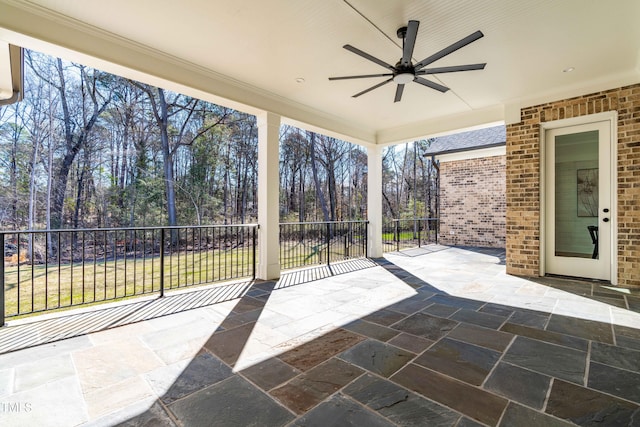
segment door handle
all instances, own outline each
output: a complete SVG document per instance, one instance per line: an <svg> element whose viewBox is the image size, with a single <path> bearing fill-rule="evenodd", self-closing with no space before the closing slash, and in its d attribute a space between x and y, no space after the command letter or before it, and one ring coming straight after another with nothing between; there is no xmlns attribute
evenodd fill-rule
<svg viewBox="0 0 640 427"><path fill-rule="evenodd" d="M603 218L603 222L606 222L604 223L609 222L609 218L605 218L607 217Z"/></svg>

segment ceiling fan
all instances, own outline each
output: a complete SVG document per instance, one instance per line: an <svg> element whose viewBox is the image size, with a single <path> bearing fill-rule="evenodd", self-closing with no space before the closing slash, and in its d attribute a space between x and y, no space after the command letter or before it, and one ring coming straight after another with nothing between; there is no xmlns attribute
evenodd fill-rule
<svg viewBox="0 0 640 427"><path fill-rule="evenodd" d="M486 63L430 68L424 68L434 62L479 39L484 36L481 31L477 31L434 54L414 64L411 62L419 25L419 21L409 20L408 26L399 28L396 35L403 40L402 58L395 65L391 65L359 49L348 44L344 45L343 48L383 67L389 69L389 73L335 77L330 77L329 81L338 80L383 77L391 77L386 80L351 96L355 98L360 96L393 81L397 86L394 102L399 102L402 98L404 86L412 81L444 93L450 88L426 79L420 76L454 72L478 70L484 69Z"/></svg>

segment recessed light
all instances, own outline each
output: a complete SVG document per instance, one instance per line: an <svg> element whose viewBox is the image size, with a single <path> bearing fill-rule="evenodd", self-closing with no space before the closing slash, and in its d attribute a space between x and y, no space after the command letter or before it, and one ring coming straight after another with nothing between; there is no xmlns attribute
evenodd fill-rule
<svg viewBox="0 0 640 427"><path fill-rule="evenodd" d="M572 72L576 69L573 67L569 67L564 69L561 71L564 73L566 73Z"/></svg>
<svg viewBox="0 0 640 427"><path fill-rule="evenodd" d="M296 83L297 83L301 84L305 82L305 79L301 77L299 77L295 79Z"/></svg>

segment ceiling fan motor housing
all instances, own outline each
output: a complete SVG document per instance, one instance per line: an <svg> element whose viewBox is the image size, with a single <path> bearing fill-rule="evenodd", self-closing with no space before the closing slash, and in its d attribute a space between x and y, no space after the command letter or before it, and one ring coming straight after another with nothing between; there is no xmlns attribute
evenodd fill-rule
<svg viewBox="0 0 640 427"><path fill-rule="evenodd" d="M407 67L402 65L400 61L394 66L396 70L393 74L393 81L398 84L406 84L411 82L416 79L414 67L412 66Z"/></svg>

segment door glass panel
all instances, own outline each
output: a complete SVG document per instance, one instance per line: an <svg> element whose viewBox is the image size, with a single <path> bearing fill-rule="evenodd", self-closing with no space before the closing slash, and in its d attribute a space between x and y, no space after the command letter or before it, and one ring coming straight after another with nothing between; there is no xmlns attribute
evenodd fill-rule
<svg viewBox="0 0 640 427"><path fill-rule="evenodd" d="M598 197L599 156L598 151L598 130L586 132L555 136L555 255L565 257L598 258L598 214L599 210Z"/></svg>

